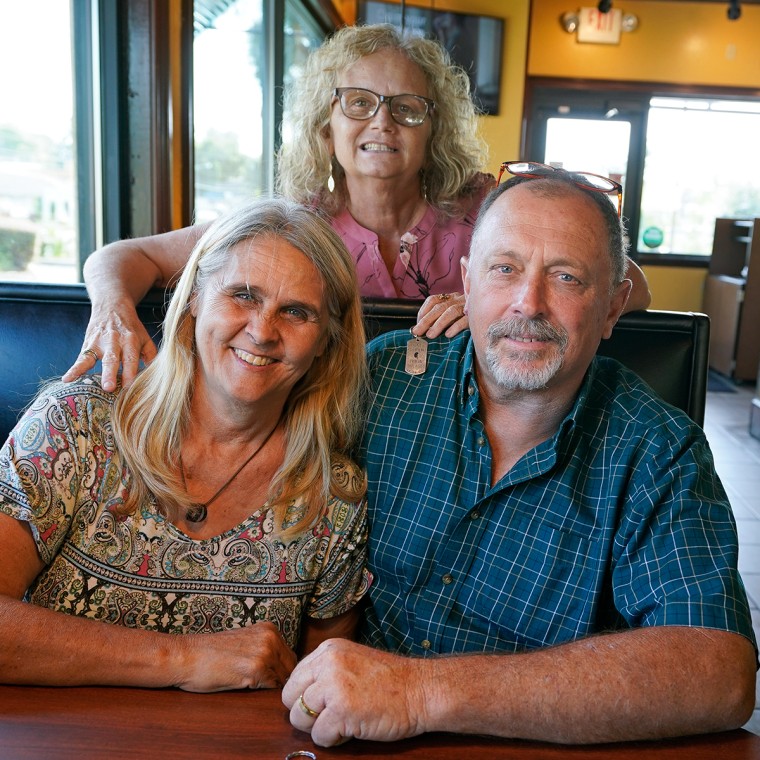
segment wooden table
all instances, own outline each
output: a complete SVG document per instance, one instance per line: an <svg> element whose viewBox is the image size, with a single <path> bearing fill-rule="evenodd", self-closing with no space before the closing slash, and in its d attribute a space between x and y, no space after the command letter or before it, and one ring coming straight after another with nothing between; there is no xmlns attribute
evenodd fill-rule
<svg viewBox="0 0 760 760"><path fill-rule="evenodd" d="M578 747L434 734L390 744L355 741L332 749L315 748L308 735L291 728L278 691L232 692L199 695L173 690L147 690L120 688L50 688L0 686L0 759L7 760L26 758L97 760L127 758L171 760L175 758L281 760L290 752L301 749L314 752L318 760L397 757L409 760L467 760L499 758L527 760L601 758L648 760L723 760L727 758L760 758L760 737L743 730L684 739L655 742Z"/></svg>

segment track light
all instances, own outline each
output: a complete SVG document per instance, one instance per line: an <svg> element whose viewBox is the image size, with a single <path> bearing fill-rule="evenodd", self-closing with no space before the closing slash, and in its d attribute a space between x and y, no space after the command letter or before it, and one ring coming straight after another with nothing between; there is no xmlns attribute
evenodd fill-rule
<svg viewBox="0 0 760 760"><path fill-rule="evenodd" d="M736 20L740 18L741 14L741 9L739 4L739 0L730 0L728 9L727 16L729 20Z"/></svg>
<svg viewBox="0 0 760 760"><path fill-rule="evenodd" d="M608 13L611 9L612 5L612 0L599 0L598 6L598 11L604 14ZM732 2L737 2L737 0L732 0Z"/></svg>

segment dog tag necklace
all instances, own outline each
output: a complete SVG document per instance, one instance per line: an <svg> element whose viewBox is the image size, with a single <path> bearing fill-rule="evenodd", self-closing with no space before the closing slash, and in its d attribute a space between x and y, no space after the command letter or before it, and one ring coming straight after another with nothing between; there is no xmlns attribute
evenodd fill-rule
<svg viewBox="0 0 760 760"><path fill-rule="evenodd" d="M426 371L427 361L427 341L417 336L413 336L411 340L408 341L406 351L405 372L411 375L421 375Z"/></svg>

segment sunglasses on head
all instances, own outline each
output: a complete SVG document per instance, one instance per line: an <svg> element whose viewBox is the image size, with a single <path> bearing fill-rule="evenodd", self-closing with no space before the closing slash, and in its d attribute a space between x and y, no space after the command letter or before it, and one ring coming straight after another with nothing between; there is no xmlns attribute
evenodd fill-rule
<svg viewBox="0 0 760 760"><path fill-rule="evenodd" d="M530 179L550 177L559 173L580 188L591 191L617 195L617 205L618 217L622 211L622 185L618 182L607 177L587 172L572 172L559 168L535 162L523 161L506 161L501 164L497 180L497 185L499 184L505 171L513 175Z"/></svg>

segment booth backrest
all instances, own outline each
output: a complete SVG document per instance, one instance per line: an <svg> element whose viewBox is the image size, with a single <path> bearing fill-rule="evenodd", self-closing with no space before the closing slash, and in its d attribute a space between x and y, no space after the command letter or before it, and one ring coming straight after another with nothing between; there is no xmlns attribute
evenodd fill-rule
<svg viewBox="0 0 760 760"><path fill-rule="evenodd" d="M635 311L622 316L616 325L610 338L601 342L597 354L615 358L640 376L665 400L684 411L699 424L703 424L706 399L710 321L706 314L658 310ZM419 303L393 300L364 301L365 325L370 336L396 329L407 329L415 323Z"/></svg>
<svg viewBox="0 0 760 760"><path fill-rule="evenodd" d="M41 382L60 376L70 365L81 349L91 308L84 285L53 285L0 283L0 439L4 441L20 413L35 395ZM635 371L667 401L684 410L700 425L704 421L709 333L709 320L704 314L658 311L642 311L624 315L616 326L610 339L602 342L598 353L614 357ZM414 324L419 303L396 300L364 300L365 325L369 337L394 329L407 329ZM150 334L158 340L164 309L165 293L153 290L140 305L138 311Z"/></svg>

